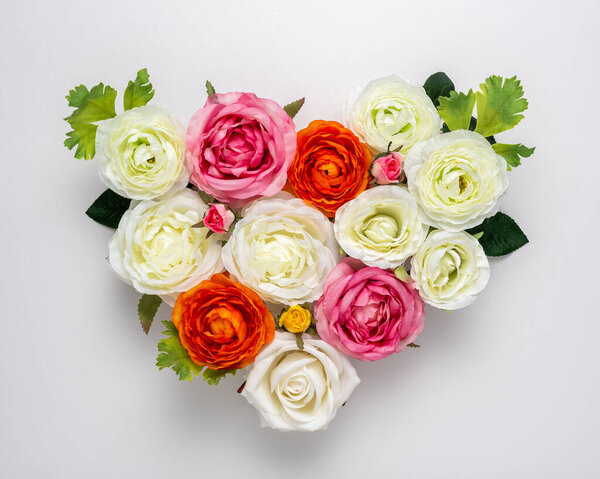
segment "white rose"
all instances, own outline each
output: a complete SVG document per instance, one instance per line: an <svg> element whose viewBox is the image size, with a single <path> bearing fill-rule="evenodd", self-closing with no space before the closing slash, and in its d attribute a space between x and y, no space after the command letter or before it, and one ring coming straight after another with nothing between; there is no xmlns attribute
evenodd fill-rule
<svg viewBox="0 0 600 479"><path fill-rule="evenodd" d="M364 192L337 210L334 226L335 236L343 250L350 256L358 259L367 265L385 269L397 267L416 251L427 235L428 227L421 222L416 202L405 188L395 185L375 187Z"/></svg>
<svg viewBox="0 0 600 479"><path fill-rule="evenodd" d="M118 228L109 243L109 262L115 273L141 293L164 295L186 291L200 282L223 270L220 241L216 235L208 236L209 230L204 227L191 227L201 221L207 208L196 192L186 188L160 200L147 200L139 202L133 202L129 210L123 215Z"/></svg>
<svg viewBox="0 0 600 479"><path fill-rule="evenodd" d="M497 212L499 199L508 187L507 165L505 159L496 154L486 139L478 133L465 130L449 131L415 147L405 159L404 167L407 177L409 190L419 204L423 222L450 231L458 231L474 227Z"/></svg>
<svg viewBox="0 0 600 479"><path fill-rule="evenodd" d="M241 394L258 410L261 420L261 426L287 431L293 430L310 431L325 428L334 417L339 407L344 404L360 381L352 364L341 352L319 339L304 339L304 350L299 350L296 344L295 336L289 333L276 332L275 338L257 357L246 373L246 384Z"/></svg>
<svg viewBox="0 0 600 479"><path fill-rule="evenodd" d="M189 174L184 162L185 144L185 131L174 116L155 106L144 106L131 109L99 124L96 136L96 157L99 163L99 171L102 181L112 190L125 197L142 200L156 198L172 190L181 189L187 185Z"/></svg>
<svg viewBox="0 0 600 479"><path fill-rule="evenodd" d="M392 150L402 146L401 153L407 153L416 144L421 141L426 140L440 133L441 121L436 109L423 87L411 85L396 75L392 75L371 81L354 99L350 99L346 114L347 122L350 128L375 152L387 151L390 141Z"/></svg>
<svg viewBox="0 0 600 479"><path fill-rule="evenodd" d="M324 215L302 201L282 192L275 197L259 200L250 204L243 213L243 219L237 222L229 240L223 249L222 255L225 268L241 282L256 291L265 301L292 304L315 301L321 296L327 274L333 269L339 260L339 248L335 240L332 225Z"/></svg>
<svg viewBox="0 0 600 479"><path fill-rule="evenodd" d="M477 239L465 232L451 232L436 230L431 232L412 258L410 275L415 282L424 301L431 305L441 309L452 310L461 308L474 302L478 294L484 289L488 282L490 274L489 264L483 249Z"/></svg>

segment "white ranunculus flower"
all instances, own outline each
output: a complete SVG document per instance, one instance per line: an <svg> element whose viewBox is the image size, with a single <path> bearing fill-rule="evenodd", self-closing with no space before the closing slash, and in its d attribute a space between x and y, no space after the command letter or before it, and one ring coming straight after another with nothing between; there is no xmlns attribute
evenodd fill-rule
<svg viewBox="0 0 600 479"><path fill-rule="evenodd" d="M216 235L209 236L209 230L204 227L192 227L201 222L207 206L194 191L186 188L160 200L147 200L139 202L133 202L129 210L123 215L118 228L109 243L109 262L115 273L141 293L161 295L175 294L187 290L216 273L223 270L220 241Z"/></svg>
<svg viewBox="0 0 600 479"><path fill-rule="evenodd" d="M478 133L465 130L458 130L440 135L415 147L405 159L404 167L407 177L409 190L419 205L423 221L433 226L450 231L459 231L474 227L497 212L499 199L508 187L507 166L503 157L495 153L486 139Z"/></svg>
<svg viewBox="0 0 600 479"><path fill-rule="evenodd" d="M358 259L367 265L385 269L397 267L416 251L427 235L428 227L421 222L416 202L405 188L396 185L376 186L364 192L337 210L334 226L335 236L343 250L350 256Z"/></svg>
<svg viewBox="0 0 600 479"><path fill-rule="evenodd" d="M144 106L131 109L99 124L96 136L96 157L99 163L99 171L102 181L112 190L125 197L141 200L159 197L170 191L180 189L187 185L189 174L184 162L185 146L185 131L174 116L155 106Z"/></svg>
<svg viewBox="0 0 600 479"><path fill-rule="evenodd" d="M390 141L392 150L402 146L401 153L407 153L417 143L428 139L440 133L441 121L436 109L423 87L412 85L395 75L372 80L356 97L349 100L346 115L348 126L375 152L387 151Z"/></svg>
<svg viewBox="0 0 600 479"><path fill-rule="evenodd" d="M411 269L410 274L415 282L424 301L431 305L441 309L452 310L461 308L474 302L478 294L484 289L488 282L490 274L489 263L481 245L474 237L465 232L451 232L440 230L434 230L428 236L411 260Z"/></svg>
<svg viewBox="0 0 600 479"><path fill-rule="evenodd" d="M237 222L229 240L223 249L222 255L225 268L241 282L256 291L265 301L292 304L315 301L321 296L327 274L333 269L339 260L339 248L334 238L333 227L324 215L301 200L283 192L274 197L252 202L244 211L242 220Z"/></svg>
<svg viewBox="0 0 600 479"><path fill-rule="evenodd" d="M287 431L312 431L325 428L334 417L339 407L344 404L360 381L354 368L346 356L333 347L319 339L304 339L304 349L299 351L294 334L276 332L275 338L257 357L255 361L246 372L246 384L241 394L258 410L261 420L261 426Z"/></svg>

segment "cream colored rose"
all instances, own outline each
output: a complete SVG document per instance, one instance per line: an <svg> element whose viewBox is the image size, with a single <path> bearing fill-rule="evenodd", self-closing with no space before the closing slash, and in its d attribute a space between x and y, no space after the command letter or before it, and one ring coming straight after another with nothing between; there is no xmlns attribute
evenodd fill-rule
<svg viewBox="0 0 600 479"><path fill-rule="evenodd" d="M156 198L170 191L185 188L190 174L184 164L185 142L185 131L174 116L155 106L144 106L131 109L99 124L96 136L96 157L98 161L100 177L107 186L122 196L139 200Z"/></svg>
<svg viewBox="0 0 600 479"><path fill-rule="evenodd" d="M325 428L334 417L340 406L344 404L360 381L352 364L343 354L322 340L306 337L303 351L297 348L295 336L289 333L276 332L275 338L257 357L255 361L246 372L246 384L241 394L257 409L261 419L261 425L284 431L312 431Z"/></svg>
<svg viewBox="0 0 600 479"><path fill-rule="evenodd" d="M386 151L390 142L392 151L402 145L401 153L407 153L417 143L428 139L440 133L441 121L436 109L423 87L411 85L396 75L392 75L374 80L367 85L355 98L350 99L346 114L348 126L376 153Z"/></svg>
<svg viewBox="0 0 600 479"><path fill-rule="evenodd" d="M423 221L433 226L450 231L459 231L474 227L497 212L499 199L508 187L508 182L506 161L500 156L496 154L485 138L477 133L465 130L449 131L415 147L405 159L404 167L407 177L409 190L419 204Z"/></svg>
<svg viewBox="0 0 600 479"><path fill-rule="evenodd" d="M326 276L339 260L339 248L334 238L333 227L324 215L315 209L308 206L303 201L282 192L275 197L256 201L248 206L243 213L243 218L237 222L229 240L223 249L222 257L226 269L245 285L253 289L266 301L287 304L295 304L316 301L322 293Z"/></svg>
<svg viewBox="0 0 600 479"><path fill-rule="evenodd" d="M217 235L208 236L209 230L204 227L191 227L201 221L208 207L202 202L197 193L189 189L183 189L163 199L134 202L122 218L118 227L109 244L109 262L115 273L141 293L165 295L186 291L200 282L223 270L220 242Z"/></svg>
<svg viewBox="0 0 600 479"><path fill-rule="evenodd" d="M335 236L343 250L350 256L358 259L370 266L375 266L385 269L397 267L416 251L427 235L428 227L421 222L416 202L405 188L396 185L376 186L364 192L338 209L334 225Z"/></svg>
<svg viewBox="0 0 600 479"><path fill-rule="evenodd" d="M439 230L433 230L428 236L411 260L411 269L410 274L415 282L424 301L435 307L448 310L458 309L473 303L478 295L488 283L490 272L488 261L483 249L477 239L465 232L450 232Z"/></svg>

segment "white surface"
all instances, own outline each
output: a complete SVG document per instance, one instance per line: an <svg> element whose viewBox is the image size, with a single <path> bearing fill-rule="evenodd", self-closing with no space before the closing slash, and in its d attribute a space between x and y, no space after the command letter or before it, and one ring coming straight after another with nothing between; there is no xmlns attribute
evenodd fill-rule
<svg viewBox="0 0 600 479"><path fill-rule="evenodd" d="M599 5L596 1L435 2L259 1L32 2L3 0L1 9L0 48L2 63L0 87L2 262L2 329L0 371L0 476L8 478L227 478L359 477L380 472L387 477L424 478L598 478L599 381L598 240L600 159L597 148ZM299 128L313 119L341 119L344 96L356 85L392 72L421 83L432 72L446 70L461 91L474 87L489 74L519 75L531 104L525 120L514 131L499 137L538 146L535 155L510 174L511 185L501 209L516 218L532 242L511 256L492 263L491 283L474 305L450 315L429 308L425 330L417 342L422 346L373 364L356 364L362 383L328 430L313 434L284 434L259 428L256 413L235 391L242 381L237 376L216 389L201 382L180 383L170 371L159 372L154 366L161 325L156 323L146 338L136 319L137 294L110 272L105 260L110 231L92 222L82 213L103 189L94 162L78 161L61 145L68 125L60 119L69 113L64 96L77 83L92 85L101 80L122 91L138 69L147 66L157 93L153 102L175 110L184 123L205 100L204 80L210 79L219 91L248 90L284 103L305 95L308 101L296 120ZM168 308L162 306L159 320L168 318Z"/></svg>

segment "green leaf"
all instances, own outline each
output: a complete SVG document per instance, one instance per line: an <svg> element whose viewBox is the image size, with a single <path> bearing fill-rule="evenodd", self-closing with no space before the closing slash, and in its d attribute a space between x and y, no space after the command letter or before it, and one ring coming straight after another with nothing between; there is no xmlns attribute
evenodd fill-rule
<svg viewBox="0 0 600 479"><path fill-rule="evenodd" d="M154 318L162 301L162 300L158 295L143 294L138 303L137 309L140 322L143 330L147 335L148 333Z"/></svg>
<svg viewBox="0 0 600 479"><path fill-rule="evenodd" d="M64 144L69 150L73 149L75 146L77 147L75 152L74 157L78 159L83 159L87 160L92 158L95 154L95 140L97 125L84 123L82 124L76 124L72 126L73 130L67 133L67 139L65 139Z"/></svg>
<svg viewBox="0 0 600 479"><path fill-rule="evenodd" d="M436 107L440 104L440 97L447 97L455 88L453 83L447 75L443 72L438 72L433 74L425 81L424 86L426 93L430 98Z"/></svg>
<svg viewBox="0 0 600 479"><path fill-rule="evenodd" d="M85 85L79 85L70 90L66 98L68 101L68 106L78 108L76 107L80 107L84 99L89 93L89 91Z"/></svg>
<svg viewBox="0 0 600 479"><path fill-rule="evenodd" d="M304 350L304 343L302 335L304 333L295 333L296 344L299 350Z"/></svg>
<svg viewBox="0 0 600 479"><path fill-rule="evenodd" d="M138 71L134 82L130 80L124 93L123 102L124 110L128 110L132 108L146 105L153 97L155 93L152 85L149 80L149 75L147 69L145 68Z"/></svg>
<svg viewBox="0 0 600 479"><path fill-rule="evenodd" d="M528 102L523 96L524 92L519 80L515 76L507 79L495 75L487 78L480 86L481 91L476 92L477 112L477 126L475 131L487 137L510 129L517 125L524 116L520 113L526 110L528 106Z"/></svg>
<svg viewBox="0 0 600 479"><path fill-rule="evenodd" d="M99 83L83 96L82 86L78 87L70 91L66 97L70 104L77 104L77 109L69 116L64 119L71 124L82 123L92 123L111 118L115 116L115 101L117 93L112 87ZM76 94L72 93L76 90Z"/></svg>
<svg viewBox="0 0 600 479"><path fill-rule="evenodd" d="M118 227L120 219L129 207L131 200L121 196L109 189L108 189L100 195L86 211L86 215L95 221L101 224L109 227L115 229Z"/></svg>
<svg viewBox="0 0 600 479"><path fill-rule="evenodd" d="M411 343L407 344L407 347L414 348L420 348L420 345L419 345L415 343Z"/></svg>
<svg viewBox="0 0 600 479"><path fill-rule="evenodd" d="M475 95L471 89L467 94L451 91L448 97L440 97L439 100L438 112L440 116L444 121L450 131L462 129L469 129L472 114L475 103Z"/></svg>
<svg viewBox="0 0 600 479"><path fill-rule="evenodd" d="M165 368L172 368L181 380L191 381L194 377L198 376L204 367L193 362L190 357L188 352L181 344L178 331L174 324L170 321L161 321L166 328L163 334L167 337L160 340L158 344L158 349L159 353L157 357L156 366L161 370Z"/></svg>
<svg viewBox="0 0 600 479"><path fill-rule="evenodd" d="M206 87L207 95L210 96L215 94L216 93L215 89L211 83L211 82L207 80L206 83Z"/></svg>
<svg viewBox="0 0 600 479"><path fill-rule="evenodd" d="M522 144L509 144L497 143L492 146L496 153L504 157L507 163L509 170L520 165L521 163L521 158L525 158L530 156L535 152L535 147L529 148Z"/></svg>
<svg viewBox="0 0 600 479"><path fill-rule="evenodd" d="M95 154L95 138L97 126L96 122L115 117L115 101L117 92L109 86L100 83L88 91L86 87L82 85L76 87L70 91L66 97L69 105L76 108L65 120L70 124L72 131L68 132L64 145L70 150L77 146L75 157L87 160L93 158Z"/></svg>
<svg viewBox="0 0 600 479"><path fill-rule="evenodd" d="M305 99L304 97L300 99L292 102L283 107L283 108L288 115L293 119L300 110L304 104L305 103Z"/></svg>
<svg viewBox="0 0 600 479"><path fill-rule="evenodd" d="M399 265L394 271L395 274L398 279L402 281L406 281L407 280L409 275L408 274L405 269L403 265Z"/></svg>
<svg viewBox="0 0 600 479"><path fill-rule="evenodd" d="M467 230L467 232L474 236L480 233L484 234L478 239L487 256L501 256L506 255L518 249L529 242L529 240L514 220L504 213L500 212L493 216L484 220L482 224L474 228Z"/></svg>
<svg viewBox="0 0 600 479"><path fill-rule="evenodd" d="M210 385L218 385L220 381L225 375L229 374L234 375L237 373L237 369L211 370L213 369L206 368L202 375L203 379Z"/></svg>
<svg viewBox="0 0 600 479"><path fill-rule="evenodd" d="M479 240L483 235L484 234L482 230L481 232L473 234L472 236L476 239Z"/></svg>

